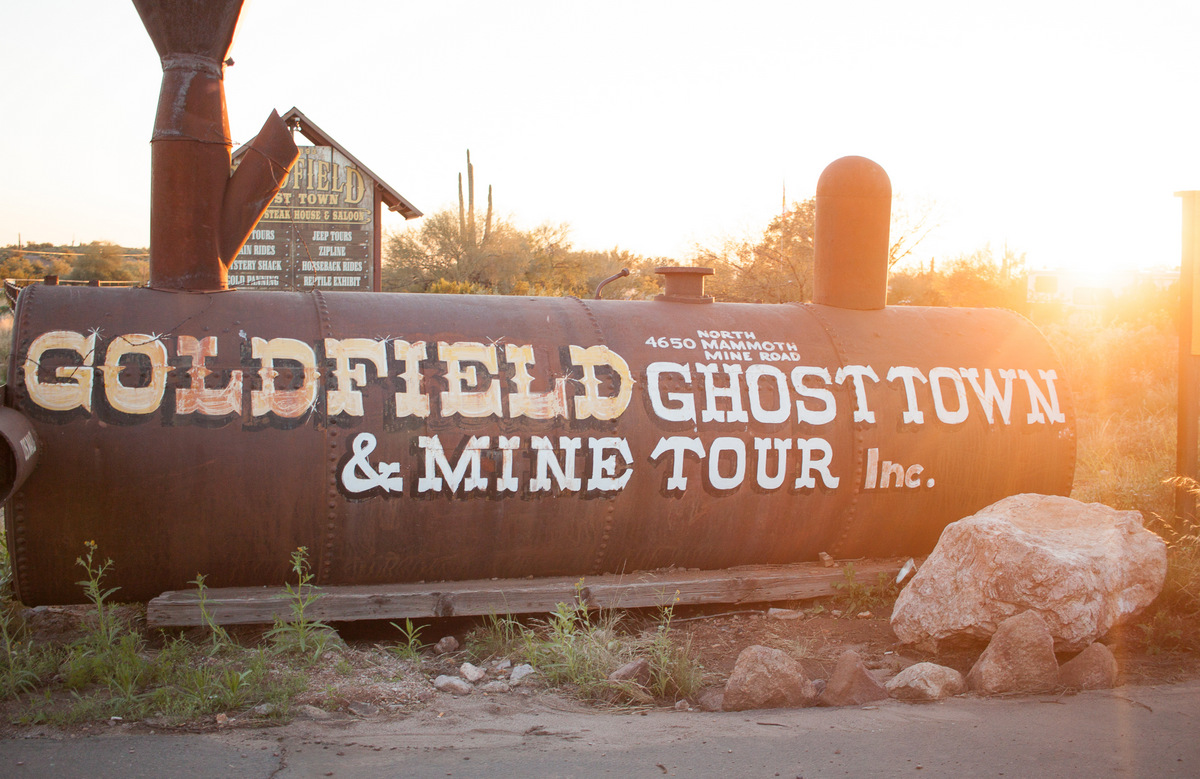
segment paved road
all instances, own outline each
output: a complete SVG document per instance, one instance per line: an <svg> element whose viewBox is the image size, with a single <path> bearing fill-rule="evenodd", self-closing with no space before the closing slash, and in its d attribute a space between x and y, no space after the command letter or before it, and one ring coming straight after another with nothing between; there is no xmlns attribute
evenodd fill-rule
<svg viewBox="0 0 1200 779"><path fill-rule="evenodd" d="M480 701L442 714L434 708L406 718L304 722L271 729L228 729L206 734L151 734L143 730L115 728L99 736L64 737L38 736L0 741L0 777L115 779L193 777L603 777L769 777L892 776L939 777L986 776L1025 777L1200 776L1200 682L1156 687L1135 687L1063 697L1043 696L1003 699L962 698L935 704L914 705L888 701L872 708L781 710L716 714L656 710L645 715L553 710L544 706L506 706Z"/></svg>

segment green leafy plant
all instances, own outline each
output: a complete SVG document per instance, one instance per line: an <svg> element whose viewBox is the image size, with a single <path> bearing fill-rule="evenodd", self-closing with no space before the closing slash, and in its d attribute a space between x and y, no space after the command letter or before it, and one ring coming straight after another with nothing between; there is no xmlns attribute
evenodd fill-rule
<svg viewBox="0 0 1200 779"><path fill-rule="evenodd" d="M401 642L387 648L393 653L416 664L420 663L422 658L421 653L423 645L420 639L420 634L426 626L412 623L411 618L406 618L403 625L392 622L388 623L400 632L402 637Z"/></svg>
<svg viewBox="0 0 1200 779"><path fill-rule="evenodd" d="M291 553L291 567L298 580L294 587L290 582L285 585L291 613L291 619L276 618L274 627L266 634L278 652L293 652L315 660L332 644L337 642L336 633L326 624L309 616L308 612L313 603L321 597L318 587L311 583L314 578L307 557L307 547L301 546Z"/></svg>
<svg viewBox="0 0 1200 779"><path fill-rule="evenodd" d="M847 563L842 570L843 581L834 583L833 587L839 594L833 599L836 606L844 615L852 617L859 613L878 608L895 600L898 590L893 577L885 573L879 573L875 584L869 584L858 580L853 563Z"/></svg>
<svg viewBox="0 0 1200 779"><path fill-rule="evenodd" d="M93 605L95 612L95 623L93 635L93 643L100 648L110 647L116 640L119 627L108 599L120 588L116 587L104 589L102 581L114 564L110 557L101 564L95 557L98 547L94 540L85 541L85 554L76 558L76 564L84 569L87 575L85 579L75 583L82 587L87 598Z"/></svg>
<svg viewBox="0 0 1200 779"><path fill-rule="evenodd" d="M197 587L199 607L203 623L209 631L211 643L211 653L215 654L231 647L232 643L227 631L215 621L208 608L207 595L207 589L205 583L206 576L198 573L196 579L189 582Z"/></svg>
<svg viewBox="0 0 1200 779"><path fill-rule="evenodd" d="M481 660L503 654L534 665L549 684L569 689L584 699L616 703L650 704L655 698L666 699L690 696L701 686L702 669L693 657L689 643L678 644L672 636L673 602L660 608L656 626L638 635L626 629L622 612L588 608L581 579L571 602L559 602L548 617L524 625L510 616L491 616L467 637L468 653ZM646 658L650 667L649 681L645 685L633 680L614 682L607 678L614 670L638 657Z"/></svg>
<svg viewBox="0 0 1200 779"><path fill-rule="evenodd" d="M680 645L671 637L671 624L674 617L674 606L679 600L679 592L677 589L672 602L659 608L658 623L649 641L644 647L650 666L649 690L654 697L660 699L689 698L703 685L703 669L694 658L691 649L690 638Z"/></svg>

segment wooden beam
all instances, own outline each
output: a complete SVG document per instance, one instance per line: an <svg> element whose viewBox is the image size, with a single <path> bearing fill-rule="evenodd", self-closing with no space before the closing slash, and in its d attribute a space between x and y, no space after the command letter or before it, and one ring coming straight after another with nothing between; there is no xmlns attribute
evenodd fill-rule
<svg viewBox="0 0 1200 779"><path fill-rule="evenodd" d="M538 613L552 612L558 603L573 603L578 596L594 608L633 608L669 605L735 604L808 599L836 594L835 585L845 581L844 567L827 567L818 562L775 566L749 566L713 571L670 570L619 575L488 580L382 585L329 586L319 588L320 596L304 610L306 616L324 621L379 620ZM292 616L287 593L283 588L219 588L206 590L206 611L219 624L266 624ZM204 625L197 590L180 590L164 593L147 604L147 622L152 627ZM904 561L896 559L853 561L857 582L874 585L880 573L895 576Z"/></svg>

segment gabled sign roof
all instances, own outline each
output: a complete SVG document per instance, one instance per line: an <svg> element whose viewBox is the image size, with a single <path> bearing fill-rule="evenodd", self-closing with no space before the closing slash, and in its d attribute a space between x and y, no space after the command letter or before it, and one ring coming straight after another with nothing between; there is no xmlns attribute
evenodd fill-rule
<svg viewBox="0 0 1200 779"><path fill-rule="evenodd" d="M345 148L322 130L297 108L293 107L281 117L288 126L296 128L303 136L316 145L332 147L349 160L365 175L370 177L379 189L383 203L392 211L399 213L406 219L420 218L423 214L405 198L385 182ZM239 158L249 146L248 142L241 145L232 155L234 159Z"/></svg>

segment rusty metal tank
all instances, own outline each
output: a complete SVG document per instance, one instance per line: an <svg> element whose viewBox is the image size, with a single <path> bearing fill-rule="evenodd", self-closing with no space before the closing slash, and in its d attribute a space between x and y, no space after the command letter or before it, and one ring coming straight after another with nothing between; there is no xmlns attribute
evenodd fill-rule
<svg viewBox="0 0 1200 779"><path fill-rule="evenodd" d="M709 569L815 560L822 551L843 558L923 554L931 549L944 525L1014 492L1068 493L1074 466L1073 414L1061 364L1032 324L1009 311L884 307L891 184L880 167L858 156L833 162L817 184L815 304L756 305L715 302L702 290L706 269L667 269L663 296L647 301L228 290L226 267L296 156L286 131L269 118L255 158L231 178L221 77L241 0L135 0L164 62L163 92L154 137L150 288L33 286L20 292L0 430L0 479L17 596L28 605L79 602L77 557L91 541L116 564L107 581L123 599L145 600L206 574L210 587L278 585L287 578L292 550L306 546L320 585L634 572L670 566Z"/></svg>
<svg viewBox="0 0 1200 779"><path fill-rule="evenodd" d="M42 461L9 503L8 528L19 595L26 604L77 601L75 558L90 539L117 562L112 580L125 598L147 599L206 573L213 587L283 582L290 550L306 545L322 584L588 574L677 566L708 568L813 560L822 551L842 558L928 553L944 525L1011 493L1068 493L1074 461L1072 412L1058 359L1034 326L1008 311L894 307L865 311L818 305L766 305L656 301L628 301L343 293L234 292L194 296L148 289L33 286L20 295L7 402L32 422Z"/></svg>

